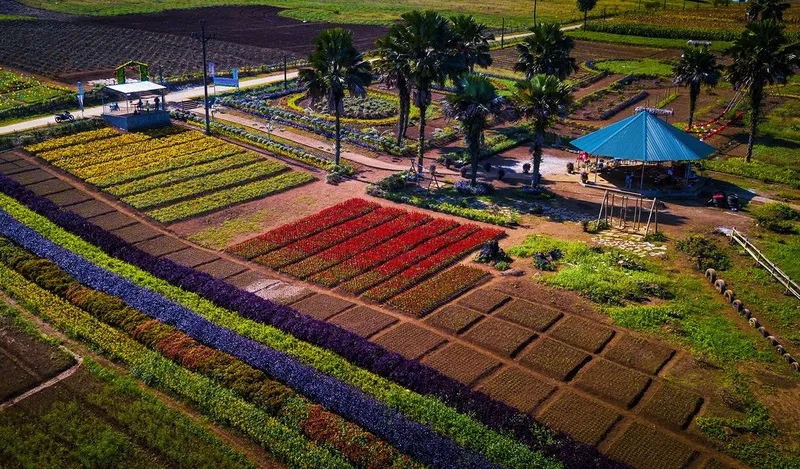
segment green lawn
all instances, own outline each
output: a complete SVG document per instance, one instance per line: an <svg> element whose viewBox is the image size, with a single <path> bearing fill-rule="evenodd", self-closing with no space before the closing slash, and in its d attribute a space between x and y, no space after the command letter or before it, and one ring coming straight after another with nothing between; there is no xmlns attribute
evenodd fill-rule
<svg viewBox="0 0 800 469"><path fill-rule="evenodd" d="M673 65L652 59L646 58L635 60L611 60L599 61L595 63L596 67L602 70L606 70L612 73L626 75L633 74L637 74L664 76L672 76Z"/></svg>
<svg viewBox="0 0 800 469"><path fill-rule="evenodd" d="M435 9L447 14L470 13L493 27L500 27L504 17L507 25L532 24L532 1L521 2L514 0L499 0L492 2L476 2L472 0L452 0L448 2L437 0L406 0L402 2L391 0L377 0L370 2L351 0L173 0L169 2L158 0L22 0L26 5L67 13L93 15L113 15L156 12L171 9L227 5L268 5L286 8L285 16L308 21L328 21L342 23L389 23L397 19L402 13L416 9ZM553 0L538 3L537 20L575 20L582 19L574 0ZM600 0L592 13L597 14L626 11L636 9L639 5L631 0ZM682 0L668 0L667 5L677 9L682 5Z"/></svg>
<svg viewBox="0 0 800 469"><path fill-rule="evenodd" d="M687 39L678 39L656 38L626 35L588 31L574 30L566 33L575 39L587 41L621 44L664 49L680 49L687 46ZM711 51L720 52L731 46L731 42L719 41L714 41L710 47Z"/></svg>

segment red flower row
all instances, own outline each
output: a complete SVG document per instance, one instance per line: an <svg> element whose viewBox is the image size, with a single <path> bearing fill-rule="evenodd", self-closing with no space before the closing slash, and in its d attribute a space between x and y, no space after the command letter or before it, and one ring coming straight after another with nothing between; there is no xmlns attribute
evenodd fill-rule
<svg viewBox="0 0 800 469"><path fill-rule="evenodd" d="M371 229L340 244L334 246L313 256L280 269L284 273L300 278L304 278L355 256L383 242L409 230L432 219L427 216L417 212L403 214L395 219Z"/></svg>
<svg viewBox="0 0 800 469"><path fill-rule="evenodd" d="M412 288L388 301L388 305L398 310L415 316L420 317L432 311L465 291L469 290L488 275L485 271L462 265L458 265Z"/></svg>
<svg viewBox="0 0 800 469"><path fill-rule="evenodd" d="M376 301L384 301L391 297L396 295L420 280L441 270L458 260L481 244L500 235L502 232L492 229L482 229L467 238L450 245L412 266L385 282L367 291L364 296Z"/></svg>
<svg viewBox="0 0 800 469"><path fill-rule="evenodd" d="M330 287L351 279L365 270L380 264L398 255L409 251L425 241L455 228L458 224L450 220L442 219L436 219L402 234L358 255L313 276L308 280Z"/></svg>
<svg viewBox="0 0 800 469"><path fill-rule="evenodd" d="M406 212L392 207L381 207L363 216L322 231L312 236L306 237L277 250L272 251L253 260L273 268L278 268L298 261L325 249L340 243L349 238L395 218Z"/></svg>
<svg viewBox="0 0 800 469"><path fill-rule="evenodd" d="M478 227L474 225L461 225L443 234L435 237L400 255L371 270L344 283L339 287L348 292L358 294L402 271L449 245L466 237L478 231Z"/></svg>
<svg viewBox="0 0 800 469"><path fill-rule="evenodd" d="M258 236L245 241L228 249L233 254L250 259L261 255L354 218L361 216L376 209L380 205L361 199L350 199L292 223L287 224Z"/></svg>

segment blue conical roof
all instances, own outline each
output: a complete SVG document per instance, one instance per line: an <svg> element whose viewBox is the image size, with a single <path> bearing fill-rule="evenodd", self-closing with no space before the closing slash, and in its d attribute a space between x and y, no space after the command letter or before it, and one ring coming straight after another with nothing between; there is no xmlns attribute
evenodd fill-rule
<svg viewBox="0 0 800 469"><path fill-rule="evenodd" d="M647 111L637 113L625 119L572 141L572 145L590 154L626 160L634 160L647 162L688 161L700 160L714 152L715 148L672 126Z"/></svg>

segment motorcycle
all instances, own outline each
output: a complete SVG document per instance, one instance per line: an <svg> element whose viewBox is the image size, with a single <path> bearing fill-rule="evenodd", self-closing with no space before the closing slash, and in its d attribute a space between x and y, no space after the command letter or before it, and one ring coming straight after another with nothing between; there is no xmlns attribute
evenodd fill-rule
<svg viewBox="0 0 800 469"><path fill-rule="evenodd" d="M64 112L55 116L55 120L58 124L59 123L70 121L74 121L75 117L68 111L64 111Z"/></svg>

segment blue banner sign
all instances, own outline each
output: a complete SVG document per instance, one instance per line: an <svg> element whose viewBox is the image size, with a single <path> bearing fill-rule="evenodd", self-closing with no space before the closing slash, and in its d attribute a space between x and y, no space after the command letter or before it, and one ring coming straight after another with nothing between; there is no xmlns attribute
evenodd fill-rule
<svg viewBox="0 0 800 469"><path fill-rule="evenodd" d="M238 68L233 68L232 73L232 78L226 78L214 76L213 81L215 86L226 86L239 88L239 81Z"/></svg>

